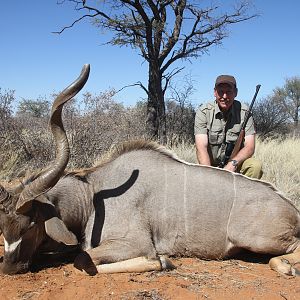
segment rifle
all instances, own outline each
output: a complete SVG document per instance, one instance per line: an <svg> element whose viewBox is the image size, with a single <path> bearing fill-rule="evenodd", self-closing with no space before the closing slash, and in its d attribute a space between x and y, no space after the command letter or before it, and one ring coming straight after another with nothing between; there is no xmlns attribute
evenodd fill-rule
<svg viewBox="0 0 300 300"><path fill-rule="evenodd" d="M235 143L227 143L225 150L225 154L223 160L220 162L219 167L223 168L227 163L228 161L237 155L237 154L243 146L243 143L245 135L245 129L248 121L250 117L251 111L252 109L258 93L261 86L259 83L256 87L256 90L250 105L243 122L237 139Z"/></svg>

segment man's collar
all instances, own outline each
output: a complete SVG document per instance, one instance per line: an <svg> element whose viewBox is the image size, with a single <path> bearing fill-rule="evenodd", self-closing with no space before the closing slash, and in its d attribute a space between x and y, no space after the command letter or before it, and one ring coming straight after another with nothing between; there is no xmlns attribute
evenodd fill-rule
<svg viewBox="0 0 300 300"><path fill-rule="evenodd" d="M215 117L219 119L228 119L228 117L232 114L232 110L234 103L233 101L233 103L229 110L227 112L223 113L220 109L218 104L216 100L214 101L215 109Z"/></svg>

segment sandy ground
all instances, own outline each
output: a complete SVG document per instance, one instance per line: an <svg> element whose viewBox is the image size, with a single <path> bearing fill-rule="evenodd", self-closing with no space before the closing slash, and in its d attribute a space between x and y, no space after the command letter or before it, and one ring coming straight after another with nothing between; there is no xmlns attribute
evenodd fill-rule
<svg viewBox="0 0 300 300"><path fill-rule="evenodd" d="M208 261L192 258L181 258L172 260L177 268L170 271L159 272L116 274L101 274L91 277L81 274L70 264L64 264L57 267L47 267L36 272L18 275L0 275L0 299L93 299L153 299L157 300L168 299L272 299L300 299L300 277L288 278L281 276L269 269L267 262L269 258L263 257L247 256L242 259L219 261ZM3 243L1 238L0 247L0 254L3 254Z"/></svg>

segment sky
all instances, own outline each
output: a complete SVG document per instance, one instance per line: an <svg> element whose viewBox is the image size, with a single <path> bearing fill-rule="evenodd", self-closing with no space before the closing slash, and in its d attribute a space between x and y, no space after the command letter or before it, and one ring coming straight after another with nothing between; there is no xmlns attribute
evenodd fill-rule
<svg viewBox="0 0 300 300"><path fill-rule="evenodd" d="M10 0L1 2L0 21L0 84L1 92L8 90L15 90L15 95L17 100L25 99L50 98L51 94L60 91L70 84L79 74L83 65L88 62L91 66L90 78L81 93L87 92L98 94L112 88L117 90L140 81L147 87L147 63L140 57L138 53L130 48L104 45L109 38L87 21L81 23L59 35L53 33L70 24L78 16L70 5L57 5L57 0ZM258 99L270 95L275 87L282 87L286 79L293 76L300 76L300 41L299 37L300 21L299 15L300 9L300 0L254 0L255 11L261 15L257 18L244 22L229 27L229 37L223 40L223 45L211 48L209 54L180 64L185 68L177 78L178 82L188 73L192 77L195 91L190 100L196 106L213 99L213 89L215 78L220 74L231 74L235 76L238 84L239 93L237 99L249 103L254 95L256 84L262 84ZM115 99L126 105L133 105L138 101L147 97L144 91L136 86L125 89L118 93Z"/></svg>

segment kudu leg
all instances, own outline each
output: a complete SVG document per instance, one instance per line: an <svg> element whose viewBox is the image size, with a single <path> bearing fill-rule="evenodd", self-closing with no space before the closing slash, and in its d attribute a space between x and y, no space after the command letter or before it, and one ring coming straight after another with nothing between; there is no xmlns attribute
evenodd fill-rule
<svg viewBox="0 0 300 300"><path fill-rule="evenodd" d="M291 276L296 276L294 275L300 276L300 249L299 249L294 252L290 254L283 255L270 259L269 264L271 268L281 274Z"/></svg>
<svg viewBox="0 0 300 300"><path fill-rule="evenodd" d="M145 257L139 257L126 260L114 263L108 264L98 265L96 266L98 273L115 273L138 272L159 271L167 269L173 269L174 267L170 260L163 256L153 259Z"/></svg>
<svg viewBox="0 0 300 300"><path fill-rule="evenodd" d="M75 261L74 266L81 271L89 275L94 275L98 273L116 273L139 272L159 271L167 269L174 269L175 267L168 258L162 256L155 258L148 258L144 256L125 260L117 262L95 265L91 260L89 256L84 257L84 255L80 255L80 260Z"/></svg>
<svg viewBox="0 0 300 300"><path fill-rule="evenodd" d="M174 268L171 262L163 256L159 258L150 240L144 239L143 243L140 244L140 247L132 247L133 241L131 240L124 240L122 241L118 240L102 242L100 246L87 250L77 256L74 262L74 266L78 269L85 272L90 275L94 275L98 273L110 273L133 272L144 272L158 270L170 269ZM142 249L141 245L146 246Z"/></svg>

